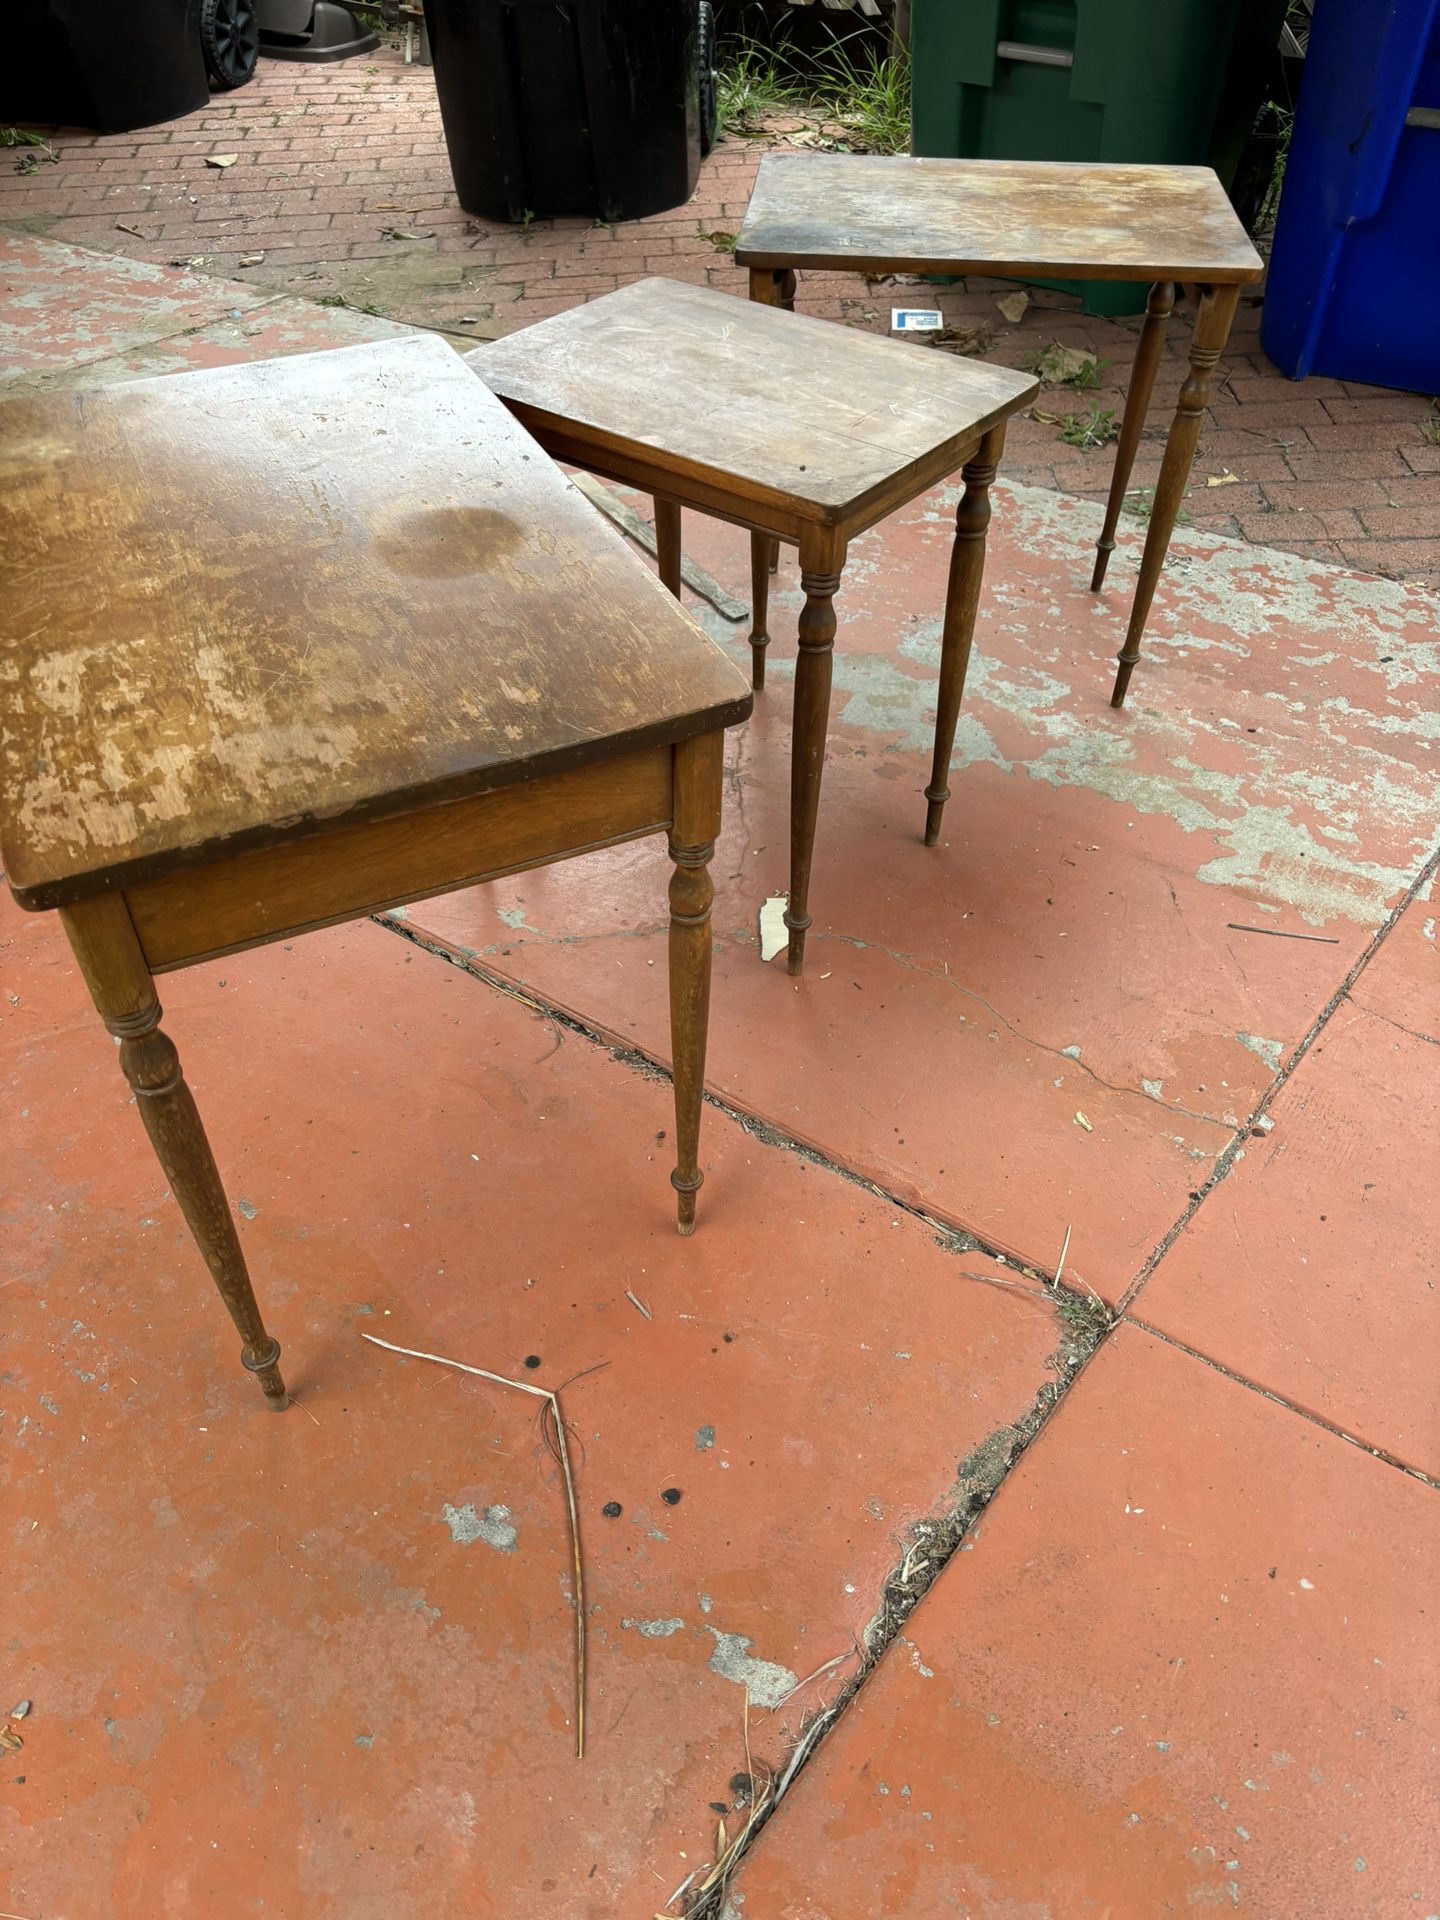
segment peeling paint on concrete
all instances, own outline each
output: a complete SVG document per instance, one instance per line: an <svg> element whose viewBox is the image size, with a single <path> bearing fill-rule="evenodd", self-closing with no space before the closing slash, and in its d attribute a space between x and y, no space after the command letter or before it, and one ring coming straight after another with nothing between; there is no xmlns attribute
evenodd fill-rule
<svg viewBox="0 0 1440 1920"><path fill-rule="evenodd" d="M668 1638L683 1630L685 1623L681 1618L662 1618L651 1620L638 1620L624 1617L621 1622L622 1629L636 1632L642 1637L650 1639Z"/></svg>
<svg viewBox="0 0 1440 1920"><path fill-rule="evenodd" d="M458 1507L446 1504L443 1509L443 1517L450 1530L452 1541L466 1546L480 1540L498 1551L509 1553L515 1551L518 1538L518 1528L507 1505L492 1505L479 1514L471 1503Z"/></svg>
<svg viewBox="0 0 1440 1920"><path fill-rule="evenodd" d="M716 1438L714 1425L704 1424L697 1429L695 1437L695 1445L697 1453L713 1449Z"/></svg>
<svg viewBox="0 0 1440 1920"><path fill-rule="evenodd" d="M1284 1051L1283 1041L1266 1039L1241 1031L1236 1036L1238 1042L1267 1065L1272 1072L1279 1073Z"/></svg>
<svg viewBox="0 0 1440 1920"><path fill-rule="evenodd" d="M708 1663L711 1671L732 1682L746 1687L751 1703L773 1710L796 1688L798 1682L794 1673L784 1666L759 1659L750 1653L751 1641L745 1636L723 1633L713 1627L706 1629L715 1637L716 1645Z"/></svg>

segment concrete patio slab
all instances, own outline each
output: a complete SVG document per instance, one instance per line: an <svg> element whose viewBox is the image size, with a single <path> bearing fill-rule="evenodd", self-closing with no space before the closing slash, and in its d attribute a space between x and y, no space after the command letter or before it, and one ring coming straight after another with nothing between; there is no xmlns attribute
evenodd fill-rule
<svg viewBox="0 0 1440 1920"><path fill-rule="evenodd" d="M0 1795L0 1906L9 1913L122 1920L175 1916L473 1914L649 1915L708 1853L716 1819L751 1751L776 1765L804 1715L841 1685L909 1524L952 1494L960 1461L1057 1389L1051 1359L1067 1335L1051 1304L978 1255L957 1256L884 1200L707 1112L700 1231L681 1241L671 1223L668 1085L370 923L174 975L161 988L299 1404L279 1419L266 1412L148 1146L54 917L24 916L4 906L5 1302L6 1686L33 1703ZM571 1584L562 1487L525 1397L363 1344L362 1330L551 1387L598 1365L563 1394L574 1429L590 1634L589 1753L573 1757Z"/></svg>
<svg viewBox="0 0 1440 1920"><path fill-rule="evenodd" d="M270 294L209 276L73 247L20 231L0 229L0 389L28 381L32 376L109 358L177 332L238 316L266 303Z"/></svg>
<svg viewBox="0 0 1440 1920"><path fill-rule="evenodd" d="M1413 1467L1440 1479L1440 1413L1433 1366L1415 1366L1416 1353L1440 1356L1440 1314L1433 1227L1435 1174L1440 1165L1439 1042L1420 1037L1363 1006L1343 1005L1267 1110L1273 1130L1248 1142L1245 1161L1212 1196L1134 1299L1133 1312L1165 1333Z"/></svg>
<svg viewBox="0 0 1440 1920"><path fill-rule="evenodd" d="M730 1898L729 1920L848 1920L862 1910L901 1920L970 1914L990 1920L1160 1920L1199 1912L1433 1919L1440 1906L1433 1834L1437 1677L1430 1575L1440 1543L1440 1511L1433 1490L1138 1329L1121 1328L1091 1363L857 1700L802 1773L751 1855Z"/></svg>
<svg viewBox="0 0 1440 1920"><path fill-rule="evenodd" d="M1399 919L1395 929L1352 987L1351 997L1362 1006L1432 1041L1440 1041L1440 944L1435 882L1429 881Z"/></svg>
<svg viewBox="0 0 1440 1920"><path fill-rule="evenodd" d="M1050 1271L1070 1227L1072 1272L1116 1299L1179 1217L1422 867L1434 843L1437 792L1433 719L1440 669L1429 598L1424 592L1194 533L1182 534L1128 709L1115 715L1105 701L1126 591L1095 598L1085 589L1098 516L1090 505L1030 488L999 489L987 583L940 848L921 846L953 490L936 494L857 543L840 597L831 734L811 896L815 922L803 981L758 963L756 921L763 900L786 886L793 570L782 572L768 689L730 752L733 805L716 861L718 951L709 1079L723 1096L1006 1254ZM648 987L665 942L657 901L664 856L643 846L406 910L410 930L663 1059L667 1036ZM749 575L744 536L686 516L687 549L740 597ZM696 604L695 610L742 661L745 632Z"/></svg>

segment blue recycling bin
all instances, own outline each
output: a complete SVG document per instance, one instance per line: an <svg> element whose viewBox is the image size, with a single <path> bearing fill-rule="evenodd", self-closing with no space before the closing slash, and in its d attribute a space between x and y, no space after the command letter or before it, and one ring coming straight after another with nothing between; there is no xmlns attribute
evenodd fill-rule
<svg viewBox="0 0 1440 1920"><path fill-rule="evenodd" d="M1280 205L1262 317L1261 344L1271 360L1294 379L1312 373L1431 393L1440 391L1440 7L1440 0L1317 0Z"/></svg>

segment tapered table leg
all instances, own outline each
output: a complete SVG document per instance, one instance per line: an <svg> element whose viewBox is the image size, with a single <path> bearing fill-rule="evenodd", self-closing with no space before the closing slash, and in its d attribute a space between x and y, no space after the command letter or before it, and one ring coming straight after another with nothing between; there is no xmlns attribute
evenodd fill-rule
<svg viewBox="0 0 1440 1920"><path fill-rule="evenodd" d="M752 613L752 684L755 691L763 690L765 669L764 650L768 643L768 575L778 570L779 541L770 534L751 532ZM794 312L796 276L793 270L751 268L749 276L749 292L752 301Z"/></svg>
<svg viewBox="0 0 1440 1920"><path fill-rule="evenodd" d="M96 1006L109 1031L120 1040L120 1063L156 1154L192 1234L242 1340L242 1365L257 1377L268 1406L281 1411L289 1400L279 1369L280 1347L265 1328L214 1159L192 1096L184 1080L174 1044L160 1029L161 1008L123 897L105 894L60 910L62 921Z"/></svg>
<svg viewBox="0 0 1440 1920"><path fill-rule="evenodd" d="M931 784L925 789L928 807L924 839L926 846L937 845L945 803L950 796L948 776L971 651L985 562L987 529L991 517L990 488L1004 446L1004 423L985 433L973 458L962 469L964 489L957 508L942 635L942 650Z"/></svg>
<svg viewBox="0 0 1440 1920"><path fill-rule="evenodd" d="M1203 416L1209 396L1213 370L1226 343L1238 301L1239 286L1229 285L1202 289L1192 337L1189 373L1182 389L1167 443L1150 515L1135 596L1111 698L1112 707L1121 708L1140 650L1141 640L1190 472Z"/></svg>
<svg viewBox="0 0 1440 1920"><path fill-rule="evenodd" d="M674 817L668 845L674 869L670 885L669 975L677 1163L670 1180L677 1193L677 1225L682 1236L694 1231L697 1193L704 1179L698 1161L712 966L711 909L714 887L708 870L722 814L723 733L713 731L674 748Z"/></svg>
<svg viewBox="0 0 1440 1920"><path fill-rule="evenodd" d="M799 651L795 681L791 797L791 844L789 898L784 920L789 931L788 972L797 976L803 969L806 932L812 922L808 910L808 896L825 753L832 677L834 638L837 624L833 601L841 581L845 549L823 532L801 542L801 584L806 597L799 621Z"/></svg>
<svg viewBox="0 0 1440 1920"><path fill-rule="evenodd" d="M657 494L654 498L654 514L658 568L661 581L677 600L682 599L682 553L681 508L677 501Z"/></svg>
<svg viewBox="0 0 1440 1920"><path fill-rule="evenodd" d="M1176 288L1172 282L1159 282L1151 287L1127 393L1103 529L1098 543L1090 591L1098 592L1104 581L1136 453L1150 403L1167 324L1174 305Z"/></svg>

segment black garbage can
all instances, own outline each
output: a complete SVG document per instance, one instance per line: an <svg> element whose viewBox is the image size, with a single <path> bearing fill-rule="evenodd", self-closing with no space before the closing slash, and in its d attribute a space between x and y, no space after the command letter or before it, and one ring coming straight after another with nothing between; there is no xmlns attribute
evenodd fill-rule
<svg viewBox="0 0 1440 1920"><path fill-rule="evenodd" d="M588 216L609 221L637 218L682 204L694 191L702 152L699 78L701 8L697 0L424 0L438 96L455 187L463 208L488 218L519 222L535 217Z"/></svg>
<svg viewBox="0 0 1440 1920"><path fill-rule="evenodd" d="M0 79L0 121L76 125L116 133L161 123L206 106L212 86L233 89L252 75L259 43L252 0L130 0L129 4L103 4L96 0L19 0L5 19L11 51Z"/></svg>

